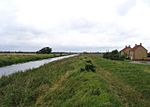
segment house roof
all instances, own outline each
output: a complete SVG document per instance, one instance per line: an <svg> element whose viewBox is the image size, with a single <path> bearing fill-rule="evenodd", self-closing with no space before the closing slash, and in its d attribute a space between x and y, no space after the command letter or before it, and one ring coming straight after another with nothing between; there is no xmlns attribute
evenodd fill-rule
<svg viewBox="0 0 150 107"><path fill-rule="evenodd" d="M133 49L130 47L126 47L120 51L124 51L128 49Z"/></svg>
<svg viewBox="0 0 150 107"><path fill-rule="evenodd" d="M142 45L136 45L130 50L134 51L138 48L141 47L145 49L147 52L147 48L146 50Z"/></svg>
<svg viewBox="0 0 150 107"><path fill-rule="evenodd" d="M124 51L122 52L126 51L128 48L129 50L130 51L134 51L138 48L141 47L147 51L148 51L144 46L143 48L142 43L139 44L141 45L134 44L136 45L132 48L131 49L130 45L125 47L125 48L120 51Z"/></svg>

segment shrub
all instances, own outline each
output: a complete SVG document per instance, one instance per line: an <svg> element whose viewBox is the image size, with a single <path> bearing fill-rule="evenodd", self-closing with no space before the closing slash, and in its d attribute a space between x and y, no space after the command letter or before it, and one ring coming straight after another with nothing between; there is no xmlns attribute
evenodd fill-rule
<svg viewBox="0 0 150 107"><path fill-rule="evenodd" d="M105 58L113 60L124 60L126 57L125 56L120 54L121 53L117 51L119 50L114 50L111 52L106 52L103 56L103 58Z"/></svg>
<svg viewBox="0 0 150 107"><path fill-rule="evenodd" d="M88 63L92 63L92 61L90 60L85 61Z"/></svg>
<svg viewBox="0 0 150 107"><path fill-rule="evenodd" d="M96 89L92 89L91 94L93 95L97 95L98 97L101 93L99 88L94 88Z"/></svg>
<svg viewBox="0 0 150 107"><path fill-rule="evenodd" d="M96 72L96 68L93 64L91 60L87 60L84 67L79 69L81 70L79 71L84 71L91 72L89 71Z"/></svg>
<svg viewBox="0 0 150 107"><path fill-rule="evenodd" d="M85 69L84 68L80 68L80 71L85 71Z"/></svg>
<svg viewBox="0 0 150 107"><path fill-rule="evenodd" d="M94 71L96 71L95 67L96 68L93 64L87 63L85 66L85 70L88 71L96 72Z"/></svg>

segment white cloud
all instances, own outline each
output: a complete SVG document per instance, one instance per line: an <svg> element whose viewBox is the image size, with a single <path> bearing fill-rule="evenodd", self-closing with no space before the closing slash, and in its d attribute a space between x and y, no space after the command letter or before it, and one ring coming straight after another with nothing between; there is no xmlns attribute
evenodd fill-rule
<svg viewBox="0 0 150 107"><path fill-rule="evenodd" d="M0 17L0 39L6 44L0 43L1 49L8 49L11 44L11 48L18 49L16 48L24 50L24 49L29 50L42 47L47 46L57 47L56 50L60 50L58 48L66 47L71 51L70 47L74 47L78 50L88 47L121 47L127 44L133 44L142 42L150 48L149 39L150 41L150 20L149 22L150 16L150 6L148 0L104 0L6 0L0 0L0 15L3 17Z"/></svg>
<svg viewBox="0 0 150 107"><path fill-rule="evenodd" d="M125 0L123 4L122 2L121 6L120 4L118 8L118 13L121 15L126 15L136 4L137 0L126 0L126 2Z"/></svg>

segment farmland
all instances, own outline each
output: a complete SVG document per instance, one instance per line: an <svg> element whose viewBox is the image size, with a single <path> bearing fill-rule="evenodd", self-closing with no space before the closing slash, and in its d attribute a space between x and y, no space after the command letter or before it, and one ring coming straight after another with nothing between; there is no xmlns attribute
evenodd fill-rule
<svg viewBox="0 0 150 107"><path fill-rule="evenodd" d="M20 53L22 54L10 53L6 54L6 53L3 54L2 52L0 55L0 67L13 64L25 62L37 60L49 58L60 56L60 54L26 54Z"/></svg>
<svg viewBox="0 0 150 107"><path fill-rule="evenodd" d="M148 65L131 64L131 63L120 61L115 61L104 59L101 56L92 54L83 54L75 57L53 62L36 69L30 70L26 72L19 72L9 76L3 76L0 80L0 103L1 107L60 107L149 107L150 105L150 66ZM88 63L93 64L96 71L92 70L88 70L84 69Z"/></svg>

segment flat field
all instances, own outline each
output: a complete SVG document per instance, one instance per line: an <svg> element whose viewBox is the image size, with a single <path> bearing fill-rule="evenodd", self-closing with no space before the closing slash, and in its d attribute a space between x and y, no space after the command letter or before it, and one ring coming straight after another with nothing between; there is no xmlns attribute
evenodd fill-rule
<svg viewBox="0 0 150 107"><path fill-rule="evenodd" d="M150 66L148 65L131 64L131 63L120 61L115 61L104 59L98 55L88 55L85 54L71 58L65 59L47 64L37 69L26 71L28 72L19 72L9 76L3 76L0 80L0 103L1 107L150 107ZM88 70L90 67L85 66L90 63L96 67L96 71Z"/></svg>

